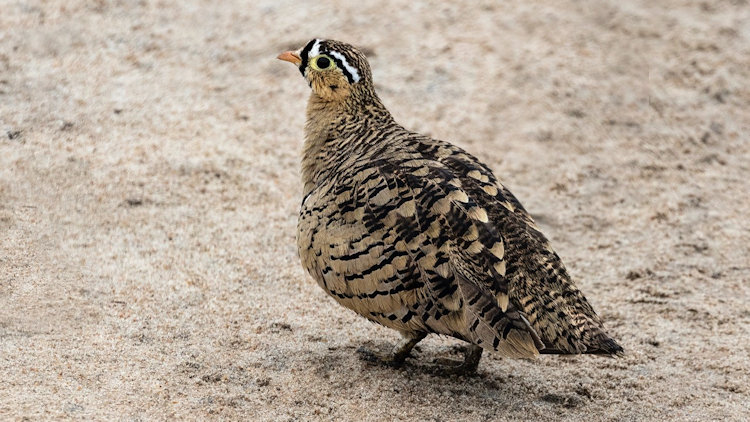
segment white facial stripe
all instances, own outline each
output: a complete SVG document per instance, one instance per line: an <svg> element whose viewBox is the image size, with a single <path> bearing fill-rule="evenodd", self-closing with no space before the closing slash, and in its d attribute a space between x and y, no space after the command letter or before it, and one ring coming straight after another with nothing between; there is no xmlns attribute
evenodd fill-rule
<svg viewBox="0 0 750 422"><path fill-rule="evenodd" d="M320 54L320 44L322 40L318 39L316 39L308 55L309 59L315 57Z"/></svg>
<svg viewBox="0 0 750 422"><path fill-rule="evenodd" d="M351 66L347 61L345 57L341 53L334 51L330 51L330 55L337 59L342 63L345 68L352 76L353 82L358 82L360 78L358 74L357 69ZM316 44L314 48L318 46Z"/></svg>

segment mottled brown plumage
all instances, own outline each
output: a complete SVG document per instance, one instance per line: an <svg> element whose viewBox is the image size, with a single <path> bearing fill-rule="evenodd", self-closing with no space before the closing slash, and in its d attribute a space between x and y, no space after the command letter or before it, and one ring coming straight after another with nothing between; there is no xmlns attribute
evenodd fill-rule
<svg viewBox="0 0 750 422"><path fill-rule="evenodd" d="M605 333L600 319L572 281L557 254L518 200L498 181L488 167L460 148L407 130L395 122L374 91L366 56L350 45L334 41L313 40L298 52L285 52L278 58L297 64L313 91L308 101L302 168L304 191L298 226L298 249L304 267L327 293L342 305L375 322L399 331L405 339L390 359L401 363L415 344L430 332L451 336L470 342L465 367L475 369L484 348L509 357L532 357L540 353L569 354L584 353L619 354L623 349Z"/></svg>

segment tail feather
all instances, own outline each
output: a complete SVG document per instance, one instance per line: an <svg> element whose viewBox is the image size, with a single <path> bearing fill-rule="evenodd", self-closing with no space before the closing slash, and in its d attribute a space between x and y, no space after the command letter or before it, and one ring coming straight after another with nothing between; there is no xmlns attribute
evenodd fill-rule
<svg viewBox="0 0 750 422"><path fill-rule="evenodd" d="M581 351L576 350L572 351L568 349L562 349L553 345L546 347L539 352L542 354L576 354L580 353L600 355L616 356L620 356L624 355L624 350L615 340L610 337L601 329L597 329L594 337L589 339L587 342L582 344Z"/></svg>
<svg viewBox="0 0 750 422"><path fill-rule="evenodd" d="M546 354L586 354L619 355L623 354L623 348L605 332L602 322L588 301L570 278L556 254L551 252L538 259L549 269L545 272L539 271L528 277L518 277L512 280L512 290L513 299L528 318L532 326L540 336L545 346L539 353ZM526 268L533 268L530 262ZM537 280L533 284L528 280Z"/></svg>
<svg viewBox="0 0 750 422"><path fill-rule="evenodd" d="M613 339L601 329L598 329L595 337L587 345L587 349L585 353L590 354L616 355L620 356L624 354L624 349Z"/></svg>

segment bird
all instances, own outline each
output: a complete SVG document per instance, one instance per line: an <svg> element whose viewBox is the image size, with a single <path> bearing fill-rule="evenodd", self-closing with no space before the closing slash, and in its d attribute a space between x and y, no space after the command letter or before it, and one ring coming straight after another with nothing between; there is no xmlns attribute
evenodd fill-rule
<svg viewBox="0 0 750 422"><path fill-rule="evenodd" d="M605 330L601 320L578 287L530 214L485 164L459 146L408 130L396 122L375 92L370 64L360 49L340 41L315 38L298 50L282 52L277 58L296 65L312 91L307 103L301 164L302 198L297 227L298 254L305 270L335 301L369 320L397 331L402 339L387 353L358 348L364 359L401 367L416 345L429 334L450 336L466 342L463 359L440 363L446 373L475 373L484 350L515 358L532 358L542 354L578 354L623 355L623 349Z"/></svg>

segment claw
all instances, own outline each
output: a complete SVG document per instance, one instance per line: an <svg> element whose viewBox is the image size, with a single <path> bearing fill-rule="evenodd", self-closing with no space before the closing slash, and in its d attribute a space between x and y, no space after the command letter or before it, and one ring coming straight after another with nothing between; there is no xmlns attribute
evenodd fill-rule
<svg viewBox="0 0 750 422"><path fill-rule="evenodd" d="M361 346L356 350L361 360L371 363L379 364L391 367L400 367L404 363L404 359L396 359L394 355L381 353L379 352L373 351L363 346Z"/></svg>
<svg viewBox="0 0 750 422"><path fill-rule="evenodd" d="M465 362L457 360L448 358L437 358L433 360L433 364L438 365L449 367L456 367L460 366Z"/></svg>
<svg viewBox="0 0 750 422"><path fill-rule="evenodd" d="M369 362L377 362L378 360L376 354L372 351L368 349L363 346L360 347L356 349L356 353L358 354L360 359Z"/></svg>
<svg viewBox="0 0 750 422"><path fill-rule="evenodd" d="M483 350L481 347L474 345L470 345L463 350L465 360L461 361L445 358L438 358L432 362L436 365L431 368L433 373L446 376L449 375L466 375L475 373L477 369Z"/></svg>

